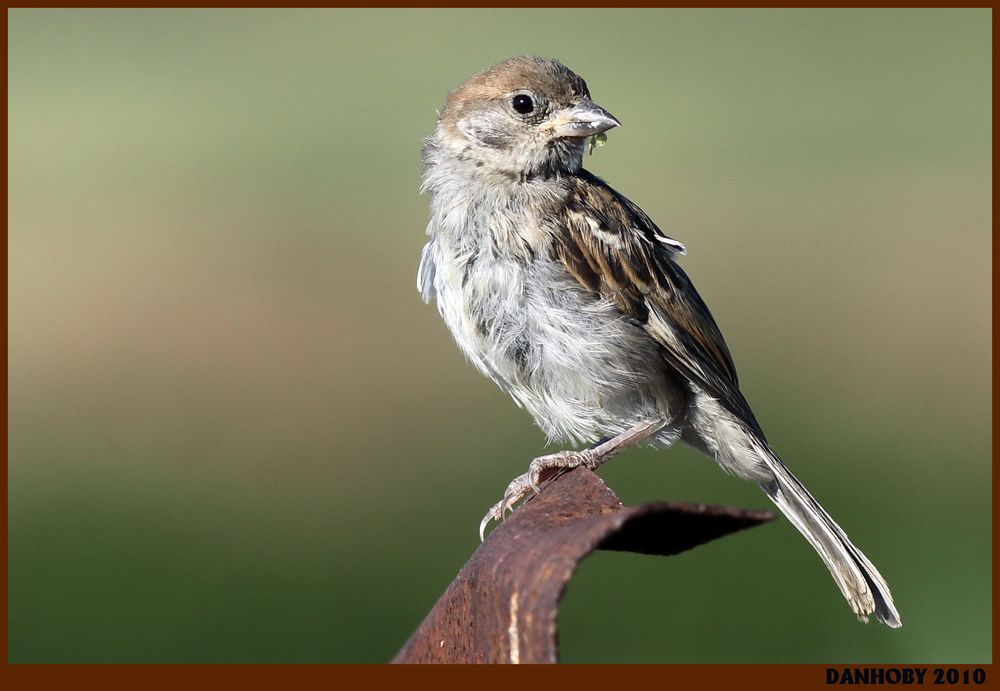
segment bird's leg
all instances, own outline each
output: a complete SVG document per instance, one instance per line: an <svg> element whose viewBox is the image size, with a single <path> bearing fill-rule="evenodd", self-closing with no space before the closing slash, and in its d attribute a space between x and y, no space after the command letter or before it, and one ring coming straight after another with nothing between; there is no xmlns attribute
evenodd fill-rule
<svg viewBox="0 0 1000 691"><path fill-rule="evenodd" d="M480 538L484 539L485 529L491 520L501 520L507 511L512 509L513 505L533 492L537 494L542 475L548 475L553 471L559 472L582 466L594 470L628 447L641 443L661 430L668 424L668 418L655 418L638 424L618 435L602 441L587 449L580 451L562 451L538 457L530 463L528 472L515 478L508 486L502 499L487 512L480 524Z"/></svg>

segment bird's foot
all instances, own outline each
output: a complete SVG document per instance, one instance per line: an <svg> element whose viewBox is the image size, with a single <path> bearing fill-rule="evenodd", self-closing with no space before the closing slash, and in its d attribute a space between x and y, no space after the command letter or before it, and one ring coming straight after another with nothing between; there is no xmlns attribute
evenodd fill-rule
<svg viewBox="0 0 1000 691"><path fill-rule="evenodd" d="M480 524L480 539L484 540L485 530L491 520L501 521L508 510L512 510L514 505L532 493L538 494L540 482L562 471L582 466L594 470L626 448L649 439L668 424L668 419L663 417L646 420L637 424L618 435L602 441L590 448L580 451L562 451L536 458L530 463L528 472L515 478L508 486L502 499L487 512Z"/></svg>
<svg viewBox="0 0 1000 691"><path fill-rule="evenodd" d="M538 494L540 490L540 483L559 472L582 466L594 470L607 458L601 457L593 448L581 451L563 451L538 457L530 463L528 471L511 481L505 491L502 499L487 512L480 524L480 539L484 540L485 530L491 520L502 521L508 510L513 510L514 505L532 494Z"/></svg>

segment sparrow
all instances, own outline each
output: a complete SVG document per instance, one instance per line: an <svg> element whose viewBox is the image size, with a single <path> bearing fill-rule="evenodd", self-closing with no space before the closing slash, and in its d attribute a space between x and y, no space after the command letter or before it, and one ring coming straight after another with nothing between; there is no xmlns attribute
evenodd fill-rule
<svg viewBox="0 0 1000 691"><path fill-rule="evenodd" d="M490 521L499 520L519 501L538 491L540 480L559 470L581 466L594 469L626 448L643 442L665 448L680 440L713 459L727 472L758 484L819 555L860 621L872 615L894 629L902 624L886 582L875 567L774 452L740 388L732 356L711 313L678 261L686 247L663 233L642 209L582 166L587 140L621 124L618 119L593 101L585 81L557 60L521 55L477 73L449 93L432 136L424 141L422 189L430 198L429 239L420 257L417 282L425 302L432 300L465 357L528 411L550 440L590 446L539 456L509 487L480 523L480 539Z"/></svg>

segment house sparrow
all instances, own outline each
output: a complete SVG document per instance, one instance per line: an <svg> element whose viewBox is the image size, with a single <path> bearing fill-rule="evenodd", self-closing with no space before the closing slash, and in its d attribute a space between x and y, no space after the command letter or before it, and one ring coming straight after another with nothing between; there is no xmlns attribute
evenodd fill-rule
<svg viewBox="0 0 1000 691"><path fill-rule="evenodd" d="M515 57L477 74L451 92L423 151L423 190L431 195L431 218L416 280L426 302L435 297L441 315L467 359L530 412L550 440L594 443L583 451L564 451L536 458L484 518L479 531L535 490L541 478L556 469L583 466L593 469L629 446L646 441L665 448L679 439L716 460L723 469L759 485L819 554L856 615L864 622L872 614L892 628L901 625L887 582L773 451L739 387L733 361L715 320L677 261L685 246L665 235L639 207L581 166L586 140L621 123L591 99L586 82L555 59Z"/></svg>

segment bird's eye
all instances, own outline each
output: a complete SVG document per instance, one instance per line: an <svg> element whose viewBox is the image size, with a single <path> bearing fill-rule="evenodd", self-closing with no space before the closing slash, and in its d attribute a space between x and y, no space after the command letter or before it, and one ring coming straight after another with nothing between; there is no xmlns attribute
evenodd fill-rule
<svg viewBox="0 0 1000 691"><path fill-rule="evenodd" d="M521 114L527 114L532 112L534 108L534 104L532 99L530 96L523 94L519 94L514 96L511 103L514 110Z"/></svg>

